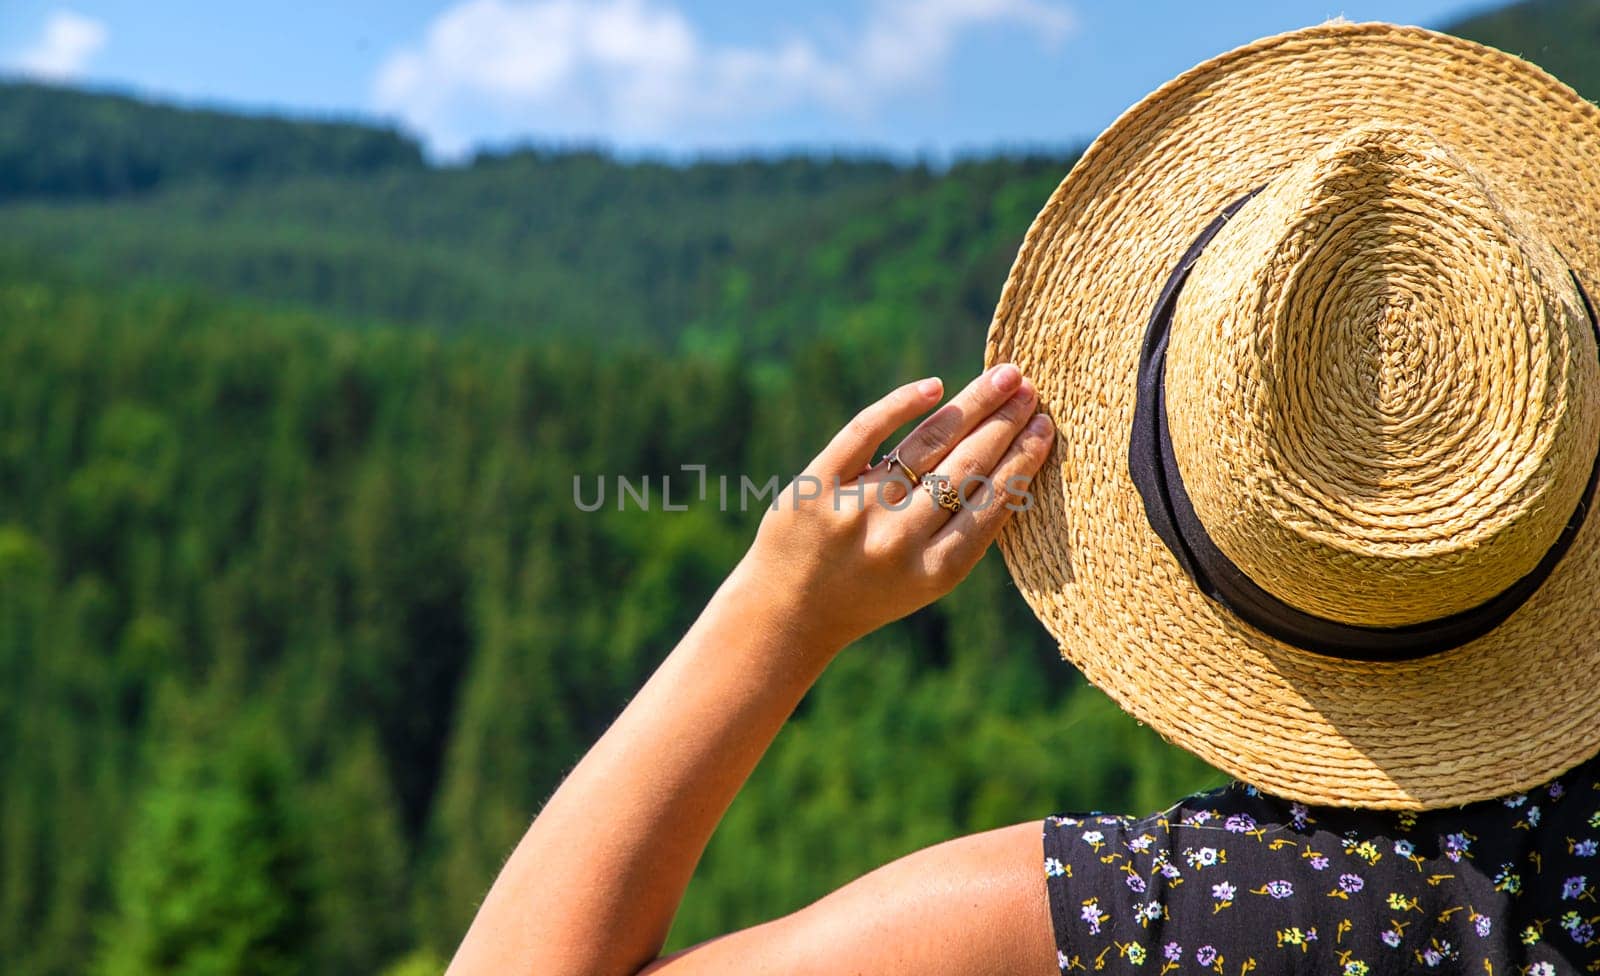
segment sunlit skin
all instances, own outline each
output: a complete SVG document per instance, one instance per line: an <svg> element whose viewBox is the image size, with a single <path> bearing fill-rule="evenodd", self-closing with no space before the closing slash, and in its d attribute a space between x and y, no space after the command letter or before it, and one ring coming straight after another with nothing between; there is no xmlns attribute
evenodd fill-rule
<svg viewBox="0 0 1600 976"><path fill-rule="evenodd" d="M754 543L684 637L539 813L494 883L449 968L451 976L666 974L1049 974L1058 972L1048 916L1038 820L950 841L887 864L793 914L660 957L673 916L715 826L793 709L837 654L860 637L940 598L968 574L1023 498L1004 489L1024 489L1047 455L1055 433L1048 419L1035 413L1035 390L1013 365L989 369L916 428L900 446L900 456L917 473L985 474L1003 493L986 504L980 495L953 517L919 489L906 505L902 469L872 462L876 449L896 430L939 404L943 391L937 379L907 385L864 408L804 470L823 485L820 496L797 502L791 491L764 517Z"/></svg>

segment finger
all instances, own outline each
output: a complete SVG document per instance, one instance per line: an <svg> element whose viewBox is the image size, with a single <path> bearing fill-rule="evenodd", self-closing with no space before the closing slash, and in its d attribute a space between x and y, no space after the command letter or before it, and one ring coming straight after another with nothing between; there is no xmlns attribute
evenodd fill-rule
<svg viewBox="0 0 1600 976"><path fill-rule="evenodd" d="M892 432L936 404L943 391L942 381L937 378L929 378L902 386L861 411L841 430L807 468L807 472L825 479L836 477L845 480L853 479L871 462L874 452Z"/></svg>
<svg viewBox="0 0 1600 976"><path fill-rule="evenodd" d="M973 431L960 441L931 475L940 477L960 493L964 504L974 492L981 494L990 475L1022 429L1034 414L1035 390L1025 379L1012 396L981 421ZM932 493L925 491L907 517L907 530L930 538L953 516L935 502Z"/></svg>
<svg viewBox="0 0 1600 976"><path fill-rule="evenodd" d="M933 565L956 565L965 570L975 564L1007 520L1033 503L1031 492L1032 477L1044 463L1054 442L1054 428L1049 418L1039 413L1014 439L990 475L993 491L983 498L975 498L943 525L930 541L927 550Z"/></svg>
<svg viewBox="0 0 1600 976"><path fill-rule="evenodd" d="M1001 364L986 371L970 383L963 391L919 425L898 447L899 457L919 476L932 472L958 443L981 422L1009 399L1021 386L1023 377L1017 367L1011 364Z"/></svg>
<svg viewBox="0 0 1600 976"><path fill-rule="evenodd" d="M868 498L874 499L885 507L898 511L907 507L906 499L915 492L917 488L897 465L893 468L875 466L863 473L859 480Z"/></svg>

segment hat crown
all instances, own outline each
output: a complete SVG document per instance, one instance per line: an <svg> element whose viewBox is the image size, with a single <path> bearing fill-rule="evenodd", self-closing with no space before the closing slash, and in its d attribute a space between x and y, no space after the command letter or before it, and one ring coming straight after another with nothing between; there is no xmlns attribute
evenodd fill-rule
<svg viewBox="0 0 1600 976"><path fill-rule="evenodd" d="M1561 255L1502 203L1475 168L1426 132L1390 127L1359 128L1280 174L1215 236L1197 262L1173 313L1165 382L1172 449L1195 512L1220 550L1260 587L1299 610L1348 624L1389 628L1433 620L1480 605L1533 569L1554 543L1583 495L1600 437L1600 361L1582 297Z"/></svg>

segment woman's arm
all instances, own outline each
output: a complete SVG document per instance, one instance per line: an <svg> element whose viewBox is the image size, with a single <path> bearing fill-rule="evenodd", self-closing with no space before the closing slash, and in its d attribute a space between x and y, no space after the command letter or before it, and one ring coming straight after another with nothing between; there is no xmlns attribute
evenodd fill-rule
<svg viewBox="0 0 1600 976"><path fill-rule="evenodd" d="M931 380L902 387L856 416L795 482L822 490L786 493L764 519L753 546L673 652L550 799L504 867L452 962L453 976L516 974L634 974L656 960L685 888L716 824L794 707L838 651L853 640L942 596L970 571L1010 512L1015 498L978 499L953 517L920 492L905 505L904 488L881 469L867 469L874 451L891 432L937 403L942 387ZM1051 444L1049 423L1041 417L1031 425L1033 391L1012 366L991 369L911 434L899 449L906 462L951 476L986 475L1002 489L1034 474ZM660 967L669 972L712 972L739 959L792 970L807 956L814 963L824 946L805 944L831 930L888 922L909 904L899 861L793 916L680 954ZM1005 887L993 879L995 847L1024 850L1020 827L967 840L946 858L970 861L964 882L933 886L972 909L980 892ZM1043 908L1043 877L1036 872L1035 911ZM1036 825L1026 825L1034 854L1039 845Z"/></svg>

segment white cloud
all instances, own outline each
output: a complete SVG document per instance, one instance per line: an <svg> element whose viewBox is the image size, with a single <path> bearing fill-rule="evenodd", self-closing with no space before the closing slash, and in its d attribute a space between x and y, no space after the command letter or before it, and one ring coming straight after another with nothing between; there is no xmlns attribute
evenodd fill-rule
<svg viewBox="0 0 1600 976"><path fill-rule="evenodd" d="M104 22L67 10L58 9L49 16L37 41L14 56L11 66L22 74L48 81L66 81L81 75L90 61L107 43L109 34Z"/></svg>
<svg viewBox="0 0 1600 976"><path fill-rule="evenodd" d="M489 113L536 131L557 127L623 140L649 139L689 127L704 128L763 117L792 107L817 106L862 116L894 97L937 82L958 43L969 30L998 25L1029 28L1044 43L1056 43L1074 27L1070 12L1053 0L874 0L852 38L830 45L797 35L775 45L746 47L708 43L671 0L463 0L436 17L420 42L394 51L380 67L373 86L377 106L418 129L444 152L463 149L465 119Z"/></svg>

